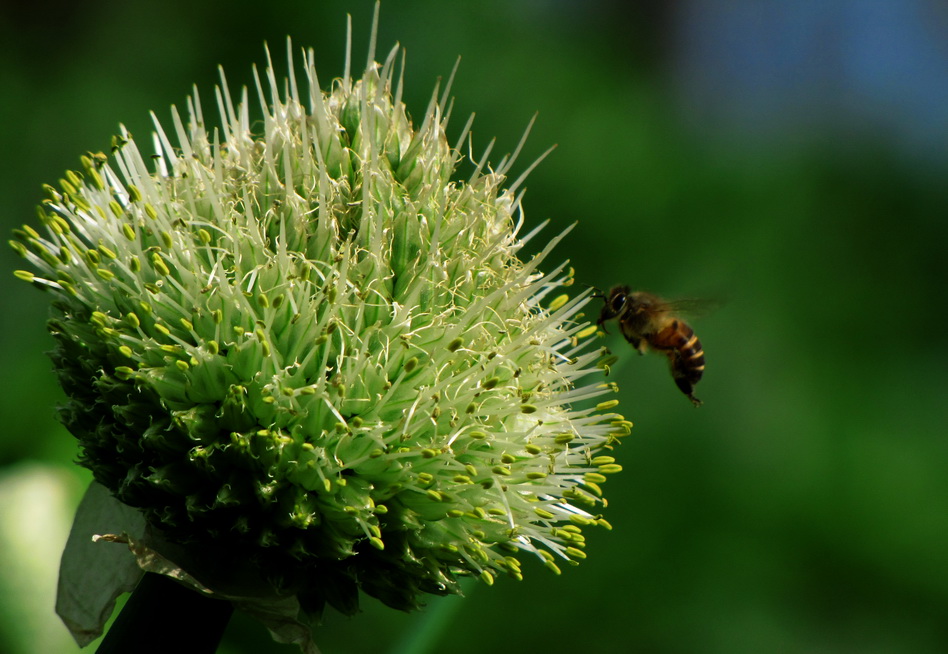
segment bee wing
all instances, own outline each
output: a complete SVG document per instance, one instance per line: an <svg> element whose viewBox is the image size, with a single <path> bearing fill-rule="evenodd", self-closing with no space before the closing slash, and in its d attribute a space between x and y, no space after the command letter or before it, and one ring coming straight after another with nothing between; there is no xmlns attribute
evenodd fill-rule
<svg viewBox="0 0 948 654"><path fill-rule="evenodd" d="M723 301L705 298L680 298L672 300L664 301L656 307L656 310L667 313L682 315L690 318L703 317L715 312L723 305Z"/></svg>

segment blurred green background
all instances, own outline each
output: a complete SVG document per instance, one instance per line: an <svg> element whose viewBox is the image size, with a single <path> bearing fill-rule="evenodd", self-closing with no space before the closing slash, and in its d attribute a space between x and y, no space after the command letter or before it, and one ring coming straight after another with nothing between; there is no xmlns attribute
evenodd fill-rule
<svg viewBox="0 0 948 654"><path fill-rule="evenodd" d="M579 281L604 288L620 282L670 296L705 296L725 304L693 324L705 345L709 369L697 392L706 405L695 411L674 386L660 357L638 358L616 334L605 342L622 357L613 374L621 388L621 411L637 425L617 454L625 470L606 486L613 532L590 532L587 561L556 578L539 565L527 564L524 581L472 587L468 597L432 601L426 612L401 615L367 598L355 619L329 613L317 639L324 654L513 651L621 651L670 654L770 652L879 653L948 651L948 303L945 290L948 221L948 12L937 2L778 2L489 0L473 3L387 0L381 10L380 52L399 42L407 49L406 102L414 115L422 114L435 81L463 57L455 85L454 137L472 111L477 152L496 135L498 155L512 151L534 111L540 116L522 157L521 169L553 143L559 146L530 176L525 203L529 225L549 218L548 238L578 219L579 226L555 253L574 264ZM44 183L53 183L87 151L106 150L121 121L144 143L152 108L164 121L196 84L207 101L222 63L232 88L252 82L251 64L263 62L263 41L270 43L281 72L287 33L297 46L312 46L323 84L343 72L346 12L353 14L355 61L363 63L373 5L367 0L340 2L123 3L107 0L95 4L34 2L0 10L0 195L3 232L31 220ZM59 553L88 474L72 464L77 447L54 417L60 395L47 358L46 298L9 274L20 265L12 250L0 249L0 376L0 652L75 651L52 607ZM237 615L225 638L222 653L296 650L272 644L261 626Z"/></svg>

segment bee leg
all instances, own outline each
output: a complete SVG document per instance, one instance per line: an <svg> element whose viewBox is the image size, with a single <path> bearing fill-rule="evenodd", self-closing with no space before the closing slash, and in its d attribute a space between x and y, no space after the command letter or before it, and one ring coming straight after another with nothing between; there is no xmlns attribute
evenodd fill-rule
<svg viewBox="0 0 948 654"><path fill-rule="evenodd" d="M627 341L631 344L633 348L637 350L640 355L644 354L647 348L647 345L643 339L632 336L625 335Z"/></svg>
<svg viewBox="0 0 948 654"><path fill-rule="evenodd" d="M693 386L685 377L675 377L674 380L679 389L687 396L696 408L702 405L703 403L700 399L696 398L693 392Z"/></svg>

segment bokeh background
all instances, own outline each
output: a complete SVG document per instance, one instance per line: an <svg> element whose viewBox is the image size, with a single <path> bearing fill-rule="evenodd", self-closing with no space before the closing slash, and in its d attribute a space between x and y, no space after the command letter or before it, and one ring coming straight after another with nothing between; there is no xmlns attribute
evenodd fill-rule
<svg viewBox="0 0 948 654"><path fill-rule="evenodd" d="M637 425L617 454L625 470L606 486L613 531L589 533L588 561L556 578L539 565L525 565L526 580L471 587L468 597L434 600L421 614L400 614L366 598L363 613L352 619L329 613L318 637L324 654L514 651L621 651L651 653L921 653L948 652L948 297L945 290L948 219L948 5L934 0L647 0L484 0L468 3L387 0L381 10L380 51L400 42L407 50L407 105L420 116L436 79L463 57L455 84L454 136L472 111L477 151L497 136L497 155L512 151L534 111L540 115L521 159L521 169L555 142L559 147L530 176L525 204L530 225L549 218L548 237L580 221L556 253L576 266L579 281L604 288L619 282L671 296L708 297L721 308L693 322L705 345L709 369L697 392L706 405L695 411L674 386L660 357L637 357L616 334L604 342L622 357L612 373L621 388L622 412ZM53 183L87 151L106 150L121 121L144 142L151 109L167 121L169 104L182 105L194 82L208 99L222 63L232 87L252 83L251 64L262 62L264 40L282 61L287 33L297 46L312 46L323 82L343 73L346 12L353 15L355 61L364 61L372 2L263 1L46 4L41 0L0 8L0 225L4 232L32 219L42 183ZM74 465L75 441L54 419L60 394L44 353L52 344L44 329L46 298L10 274L20 264L12 251L1 248L0 264L0 652L75 652L52 607L58 559L73 511L90 476ZM237 615L220 652L293 652L295 647L273 645L260 625Z"/></svg>

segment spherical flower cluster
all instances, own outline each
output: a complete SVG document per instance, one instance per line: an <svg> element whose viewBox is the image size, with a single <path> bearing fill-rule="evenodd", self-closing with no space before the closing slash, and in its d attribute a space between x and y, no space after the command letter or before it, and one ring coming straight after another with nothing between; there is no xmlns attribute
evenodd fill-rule
<svg viewBox="0 0 948 654"><path fill-rule="evenodd" d="M269 65L255 88L263 120L252 117L246 93L235 103L224 79L215 94L221 127L209 129L197 91L188 103L186 120L173 110L170 134L155 120L155 155L145 155L123 127L110 156L91 153L53 189L39 210L40 230L24 225L11 243L33 269L16 275L53 295L54 364L67 397L61 419L80 442L82 463L119 501L136 508L173 543L220 550L254 563L276 592L306 595L310 606L327 602L351 613L360 589L392 606L410 610L427 594L457 592L459 575L475 575L490 584L498 574L521 578L520 553L536 554L550 569L585 558L582 527L609 524L596 513L605 476L620 469L607 451L631 426L599 397L614 390L602 381L601 352L583 342L594 330L578 314L590 294L556 295L573 278L564 265L539 270L558 237L527 262L517 254L536 230L523 236L518 182L504 188L513 157L491 170L482 159L465 179L455 178L462 154L446 140L446 96L436 91L419 125L413 126L400 99L402 88L395 49L381 65L371 61L358 81L347 74L322 92L310 51L303 56L303 85L293 72L281 83Z"/></svg>

